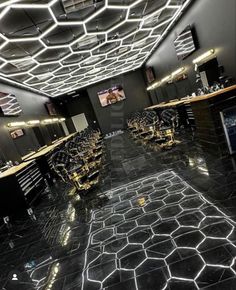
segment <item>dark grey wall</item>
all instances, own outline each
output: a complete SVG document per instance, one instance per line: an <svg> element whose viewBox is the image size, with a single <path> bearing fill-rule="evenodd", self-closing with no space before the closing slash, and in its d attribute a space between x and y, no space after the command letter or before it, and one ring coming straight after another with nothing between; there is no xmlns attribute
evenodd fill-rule
<svg viewBox="0 0 236 290"><path fill-rule="evenodd" d="M107 133L121 129L125 128L126 124L126 120L130 115L134 111L142 109L150 105L151 103L146 91L146 86L142 74L141 70L136 70L138 71L131 72L103 82L95 85L88 88L88 93L96 115L101 129L103 133ZM100 91L107 89L114 85L119 85L120 83L123 87L126 95L126 100L106 107L102 107L99 100L97 93Z"/></svg>
<svg viewBox="0 0 236 290"><path fill-rule="evenodd" d="M0 117L0 159L16 161L16 160L20 161L20 156L26 154L30 150L34 150L39 148L39 145L35 135L33 132L32 128L26 128L25 131L26 135L14 140L10 136L7 126L6 128L7 123L11 122L20 121L26 121L32 119L40 119L44 117L49 116L45 108L44 104L50 100L48 98L32 92L19 88L8 85L4 83L0 83L0 91L6 93L11 93L16 95L18 101L23 111L21 115L16 117Z"/></svg>
<svg viewBox="0 0 236 290"><path fill-rule="evenodd" d="M65 95L62 96L56 99L55 100L56 103L61 113L67 117L66 124L68 129L70 133L76 132L76 130L73 124L71 117L79 114L84 113L86 117L88 124L95 129L99 127L97 119L92 105L88 95L87 90L83 89L84 90L79 90L74 92L73 94Z"/></svg>
<svg viewBox="0 0 236 290"><path fill-rule="evenodd" d="M224 66L227 75L236 78L236 0L230 0L224 1L220 0L193 0L193 3L185 13L177 25L157 49L152 56L147 62L147 66L154 66L156 77L158 80L164 77L179 67L186 66L188 70L189 80L178 83L175 87L175 91L174 95L177 97L182 97L192 92L196 89L195 78L195 74L193 68L192 60L206 51L212 48L215 48L219 64ZM185 28L189 24L195 26L200 48L190 56L183 61L179 61L177 58L173 43L176 38ZM156 96L158 96L159 101L165 101L171 98L168 95L166 88L162 88L151 93L153 101L157 101Z"/></svg>

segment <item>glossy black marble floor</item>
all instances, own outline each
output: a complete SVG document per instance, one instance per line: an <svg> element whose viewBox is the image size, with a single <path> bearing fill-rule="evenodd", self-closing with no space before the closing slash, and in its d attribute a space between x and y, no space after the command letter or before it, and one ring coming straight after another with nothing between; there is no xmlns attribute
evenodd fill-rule
<svg viewBox="0 0 236 290"><path fill-rule="evenodd" d="M108 290L125 289L133 290L140 289L166 289L170 290L189 289L230 290L236 289L236 232L235 228L236 214L236 171L235 160L231 158L221 159L204 154L198 144L182 140L172 151L162 151L156 146L136 143L125 134L106 140L106 155L100 185L85 200L80 200L74 195L68 197L69 187L58 182L43 198L34 211L34 216L30 218L23 214L13 221L8 229L4 224L0 229L1 248L0 255L1 270L0 275L0 287L7 290L14 289L46 289L63 290L88 289L95 290L104 289Z"/></svg>

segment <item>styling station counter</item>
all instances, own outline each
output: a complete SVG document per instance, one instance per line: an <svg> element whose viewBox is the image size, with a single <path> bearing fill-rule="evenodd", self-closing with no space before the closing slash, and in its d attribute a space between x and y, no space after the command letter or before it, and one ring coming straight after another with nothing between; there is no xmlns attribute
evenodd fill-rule
<svg viewBox="0 0 236 290"><path fill-rule="evenodd" d="M196 130L197 138L202 146L203 146L204 150L218 156L223 156L234 153L236 150L236 85L229 87L207 95L195 97L190 100L191 105L195 119L196 125Z"/></svg>
<svg viewBox="0 0 236 290"><path fill-rule="evenodd" d="M6 217L10 215L15 214L20 210L25 209L29 210L36 199L45 191L46 185L43 177L35 161L28 162L24 162L19 165L12 167L0 174L0 186L1 190L0 199L0 217Z"/></svg>
<svg viewBox="0 0 236 290"><path fill-rule="evenodd" d="M215 155L222 156L235 153L236 151L236 85L229 87L210 94L188 98L184 98L166 103L162 103L145 109L148 110L161 110L169 108L174 108L178 111L179 115L182 114L182 119L186 118L186 122L192 125L193 123L196 130L196 136L205 151Z"/></svg>
<svg viewBox="0 0 236 290"><path fill-rule="evenodd" d="M51 160L51 156L54 150L55 149L60 146L65 142L68 141L75 136L75 132L71 134L66 137L60 139L53 143L52 145L43 147L43 148L36 153L26 157L27 158L22 158L26 161L30 161L35 160L39 168L41 173L45 179L46 179L49 184L53 184L53 179L55 176L54 171L52 167Z"/></svg>

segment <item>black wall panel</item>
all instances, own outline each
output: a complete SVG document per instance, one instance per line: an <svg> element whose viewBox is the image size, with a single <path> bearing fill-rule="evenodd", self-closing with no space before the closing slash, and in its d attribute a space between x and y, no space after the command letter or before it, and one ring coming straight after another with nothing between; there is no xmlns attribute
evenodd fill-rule
<svg viewBox="0 0 236 290"><path fill-rule="evenodd" d="M224 66L226 75L236 78L236 0L230 0L224 1L220 0L198 0L193 2L177 24L156 50L145 65L154 67L156 77L158 81L178 68L183 66L187 67L188 80L177 84L177 93L178 97L183 97L188 94L194 92L197 88L194 67L192 63L193 59L210 49L215 48L219 64ZM187 25L193 25L196 31L199 44L199 49L183 61L178 60L174 46L174 41L178 35L184 30ZM169 98L168 94L163 91L164 95L161 94L160 90L157 90L158 99L161 101L168 101Z"/></svg>
<svg viewBox="0 0 236 290"><path fill-rule="evenodd" d="M96 115L101 129L103 133L107 133L122 129L126 127L126 121L130 114L136 110L140 110L151 105L149 97L147 94L146 88L141 70L138 70L124 75L119 76L114 78L94 85L88 88L88 93ZM97 93L103 90L108 89L114 85L119 85L119 84L123 86L126 96L126 100L117 103L106 107L102 107L99 100Z"/></svg>
<svg viewBox="0 0 236 290"><path fill-rule="evenodd" d="M88 124L95 129L99 127L97 118L93 107L87 92L86 90L82 90L78 91L75 91L73 94L65 95L59 98L56 101L57 106L62 113L68 117L72 117L76 115L84 113L86 117ZM67 119L67 126L69 130L69 132L75 132L76 130L71 119Z"/></svg>
<svg viewBox="0 0 236 290"><path fill-rule="evenodd" d="M0 117L0 146L1 158L6 160L19 161L21 160L21 155L27 154L30 150L34 150L39 149L40 145L34 133L32 128L26 128L25 131L26 135L19 138L15 140L12 139L6 126L10 122L21 121L25 121L33 119L41 119L49 116L44 106L45 103L50 100L46 97L42 96L33 92L27 91L18 87L14 87L4 83L0 83L0 91L2 92L16 94L17 99L20 104L23 111L21 115L17 117Z"/></svg>

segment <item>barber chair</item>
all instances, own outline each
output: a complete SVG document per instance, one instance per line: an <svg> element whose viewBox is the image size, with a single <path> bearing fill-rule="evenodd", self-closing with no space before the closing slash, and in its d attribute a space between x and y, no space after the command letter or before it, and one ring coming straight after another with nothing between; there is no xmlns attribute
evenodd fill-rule
<svg viewBox="0 0 236 290"><path fill-rule="evenodd" d="M97 171L96 175L92 175L87 171L85 166L83 162L79 162L78 160L73 158L70 154L66 152L61 150L53 154L51 158L52 165L56 173L60 176L63 181L71 184L74 185L80 195L85 195L89 189L91 189L92 186L98 182L98 177L99 173Z"/></svg>
<svg viewBox="0 0 236 290"><path fill-rule="evenodd" d="M161 122L159 130L160 134L161 143L161 147L166 149L170 148L176 144L175 141L175 130L178 125L178 115L175 109L165 109L161 114Z"/></svg>
<svg viewBox="0 0 236 290"><path fill-rule="evenodd" d="M142 128L141 126L142 132L140 133L140 137L144 139L146 141L151 141L154 137L155 133L156 125L158 118L158 117L155 111L144 111L142 115L142 123L141 121L142 126Z"/></svg>

